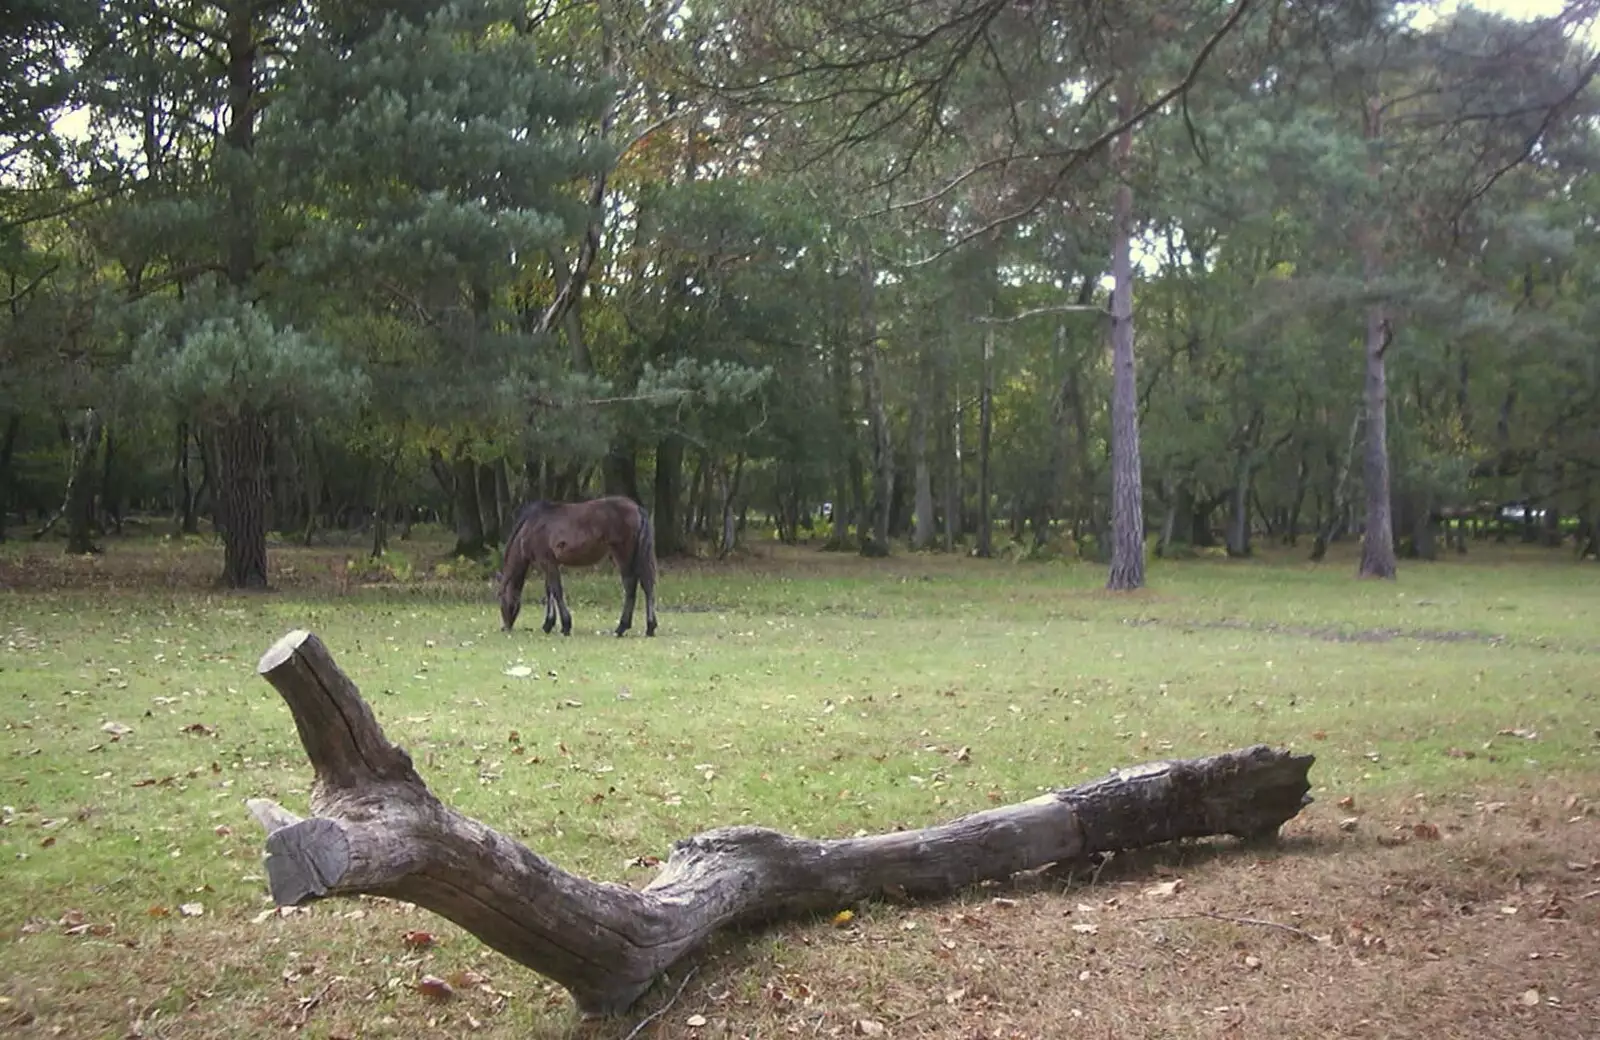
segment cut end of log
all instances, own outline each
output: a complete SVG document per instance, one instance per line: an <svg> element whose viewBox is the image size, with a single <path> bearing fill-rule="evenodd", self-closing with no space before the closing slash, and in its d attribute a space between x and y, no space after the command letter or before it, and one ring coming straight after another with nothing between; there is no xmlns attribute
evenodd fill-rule
<svg viewBox="0 0 1600 1040"><path fill-rule="evenodd" d="M258 662L258 674L265 676L291 659L305 641L311 634L308 630L296 629L283 636L264 653Z"/></svg>
<svg viewBox="0 0 1600 1040"><path fill-rule="evenodd" d="M351 864L349 842L343 828L335 821L323 818L312 818L272 831L267 840L265 866L273 899L278 905L291 906L325 896L341 884Z"/></svg>

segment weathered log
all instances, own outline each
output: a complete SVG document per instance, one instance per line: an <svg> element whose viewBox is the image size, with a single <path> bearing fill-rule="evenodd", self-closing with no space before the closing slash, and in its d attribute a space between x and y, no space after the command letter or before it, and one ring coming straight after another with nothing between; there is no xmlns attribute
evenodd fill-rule
<svg viewBox="0 0 1600 1040"><path fill-rule="evenodd" d="M678 841L658 876L642 890L572 876L513 840L445 806L426 788L406 752L388 741L369 707L316 636L295 630L266 651L258 670L287 701L316 774L309 802L315 817L304 820L268 800L251 800L249 809L268 831L266 869L273 898L284 906L335 895L378 894L411 902L443 915L509 957L566 987L585 1014L626 1011L660 975L724 927L837 908L887 892L925 898L946 895L977 882L1104 852L1208 835L1269 836L1308 803L1310 756L1259 746L1195 760L1151 763L1011 806L978 812L935 827L859 838L814 841L752 826L726 827Z"/></svg>

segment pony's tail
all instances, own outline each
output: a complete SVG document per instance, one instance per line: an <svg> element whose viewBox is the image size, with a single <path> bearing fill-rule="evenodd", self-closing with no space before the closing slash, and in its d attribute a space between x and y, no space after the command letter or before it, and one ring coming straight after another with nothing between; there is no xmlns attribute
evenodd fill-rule
<svg viewBox="0 0 1600 1040"><path fill-rule="evenodd" d="M654 581L656 566L654 528L648 512L642 505L637 505L640 521L640 528L635 540L630 567L635 579Z"/></svg>

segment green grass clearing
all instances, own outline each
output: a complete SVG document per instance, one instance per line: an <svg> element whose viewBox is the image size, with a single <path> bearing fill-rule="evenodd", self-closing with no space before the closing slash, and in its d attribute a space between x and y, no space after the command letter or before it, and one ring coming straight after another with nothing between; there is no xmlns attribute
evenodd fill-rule
<svg viewBox="0 0 1600 1040"><path fill-rule="evenodd" d="M819 837L921 825L1154 758L1200 755L1262 741L1314 752L1313 793L1324 805L1555 783L1593 793L1599 744L1595 571L1556 554L1518 549L1407 569L1398 584L1357 583L1346 561L1154 564L1149 593L1108 597L1100 567L906 557L875 563L793 549L731 565L665 565L659 638L610 638L621 596L612 577L595 571L568 576L575 635L565 640L524 624L505 637L486 582L430 581L340 595L303 575L326 574L329 552L279 551L274 564L295 569L281 593L238 597L198 591L186 576L211 565L214 549L117 543L100 561L64 561L8 546L3 564L27 586L0 593L0 745L2 977L38 1035L123 1036L136 1020L147 1036L275 1036L302 1014L311 1036L357 1021L365 1035L459 1034L469 1013L487 1036L559 1035L574 1027L564 996L429 915L374 901L322 904L311 914L267 918L260 838L241 803L261 795L303 812L310 772L286 707L253 670L260 653L288 628L308 627L323 638L433 789L453 806L517 837L570 871L641 883L651 872L628 864L700 829L746 821ZM507 995L433 1007L408 989L410 979L473 965ZM749 984L737 963L805 933L789 928L734 954L725 975L699 983L718 991ZM449 940L435 952L410 952L397 938L407 927L435 931ZM328 977L345 980L308 1007ZM90 927L70 936L69 910Z"/></svg>

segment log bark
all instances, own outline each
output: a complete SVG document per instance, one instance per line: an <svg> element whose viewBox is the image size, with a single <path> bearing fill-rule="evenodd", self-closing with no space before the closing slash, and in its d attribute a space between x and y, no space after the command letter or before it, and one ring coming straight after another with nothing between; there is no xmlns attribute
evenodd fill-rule
<svg viewBox="0 0 1600 1040"><path fill-rule="evenodd" d="M1096 781L920 830L849 839L813 840L754 826L723 827L677 842L658 876L643 890L569 875L523 845L443 805L419 777L407 752L388 741L369 706L316 635L296 630L277 642L261 659L258 670L286 700L316 775L309 800L314 816L306 820L268 800L250 800L250 811L267 830L265 866L273 898L281 905L366 893L410 901L452 920L495 949L565 987L585 1014L623 1013L667 970L699 949L719 929L841 907L888 892L922 898L948 895L972 884L1097 853L1207 835L1269 836L1308 803L1310 757L1260 746L1195 760L1156 763L1118 771Z"/></svg>

